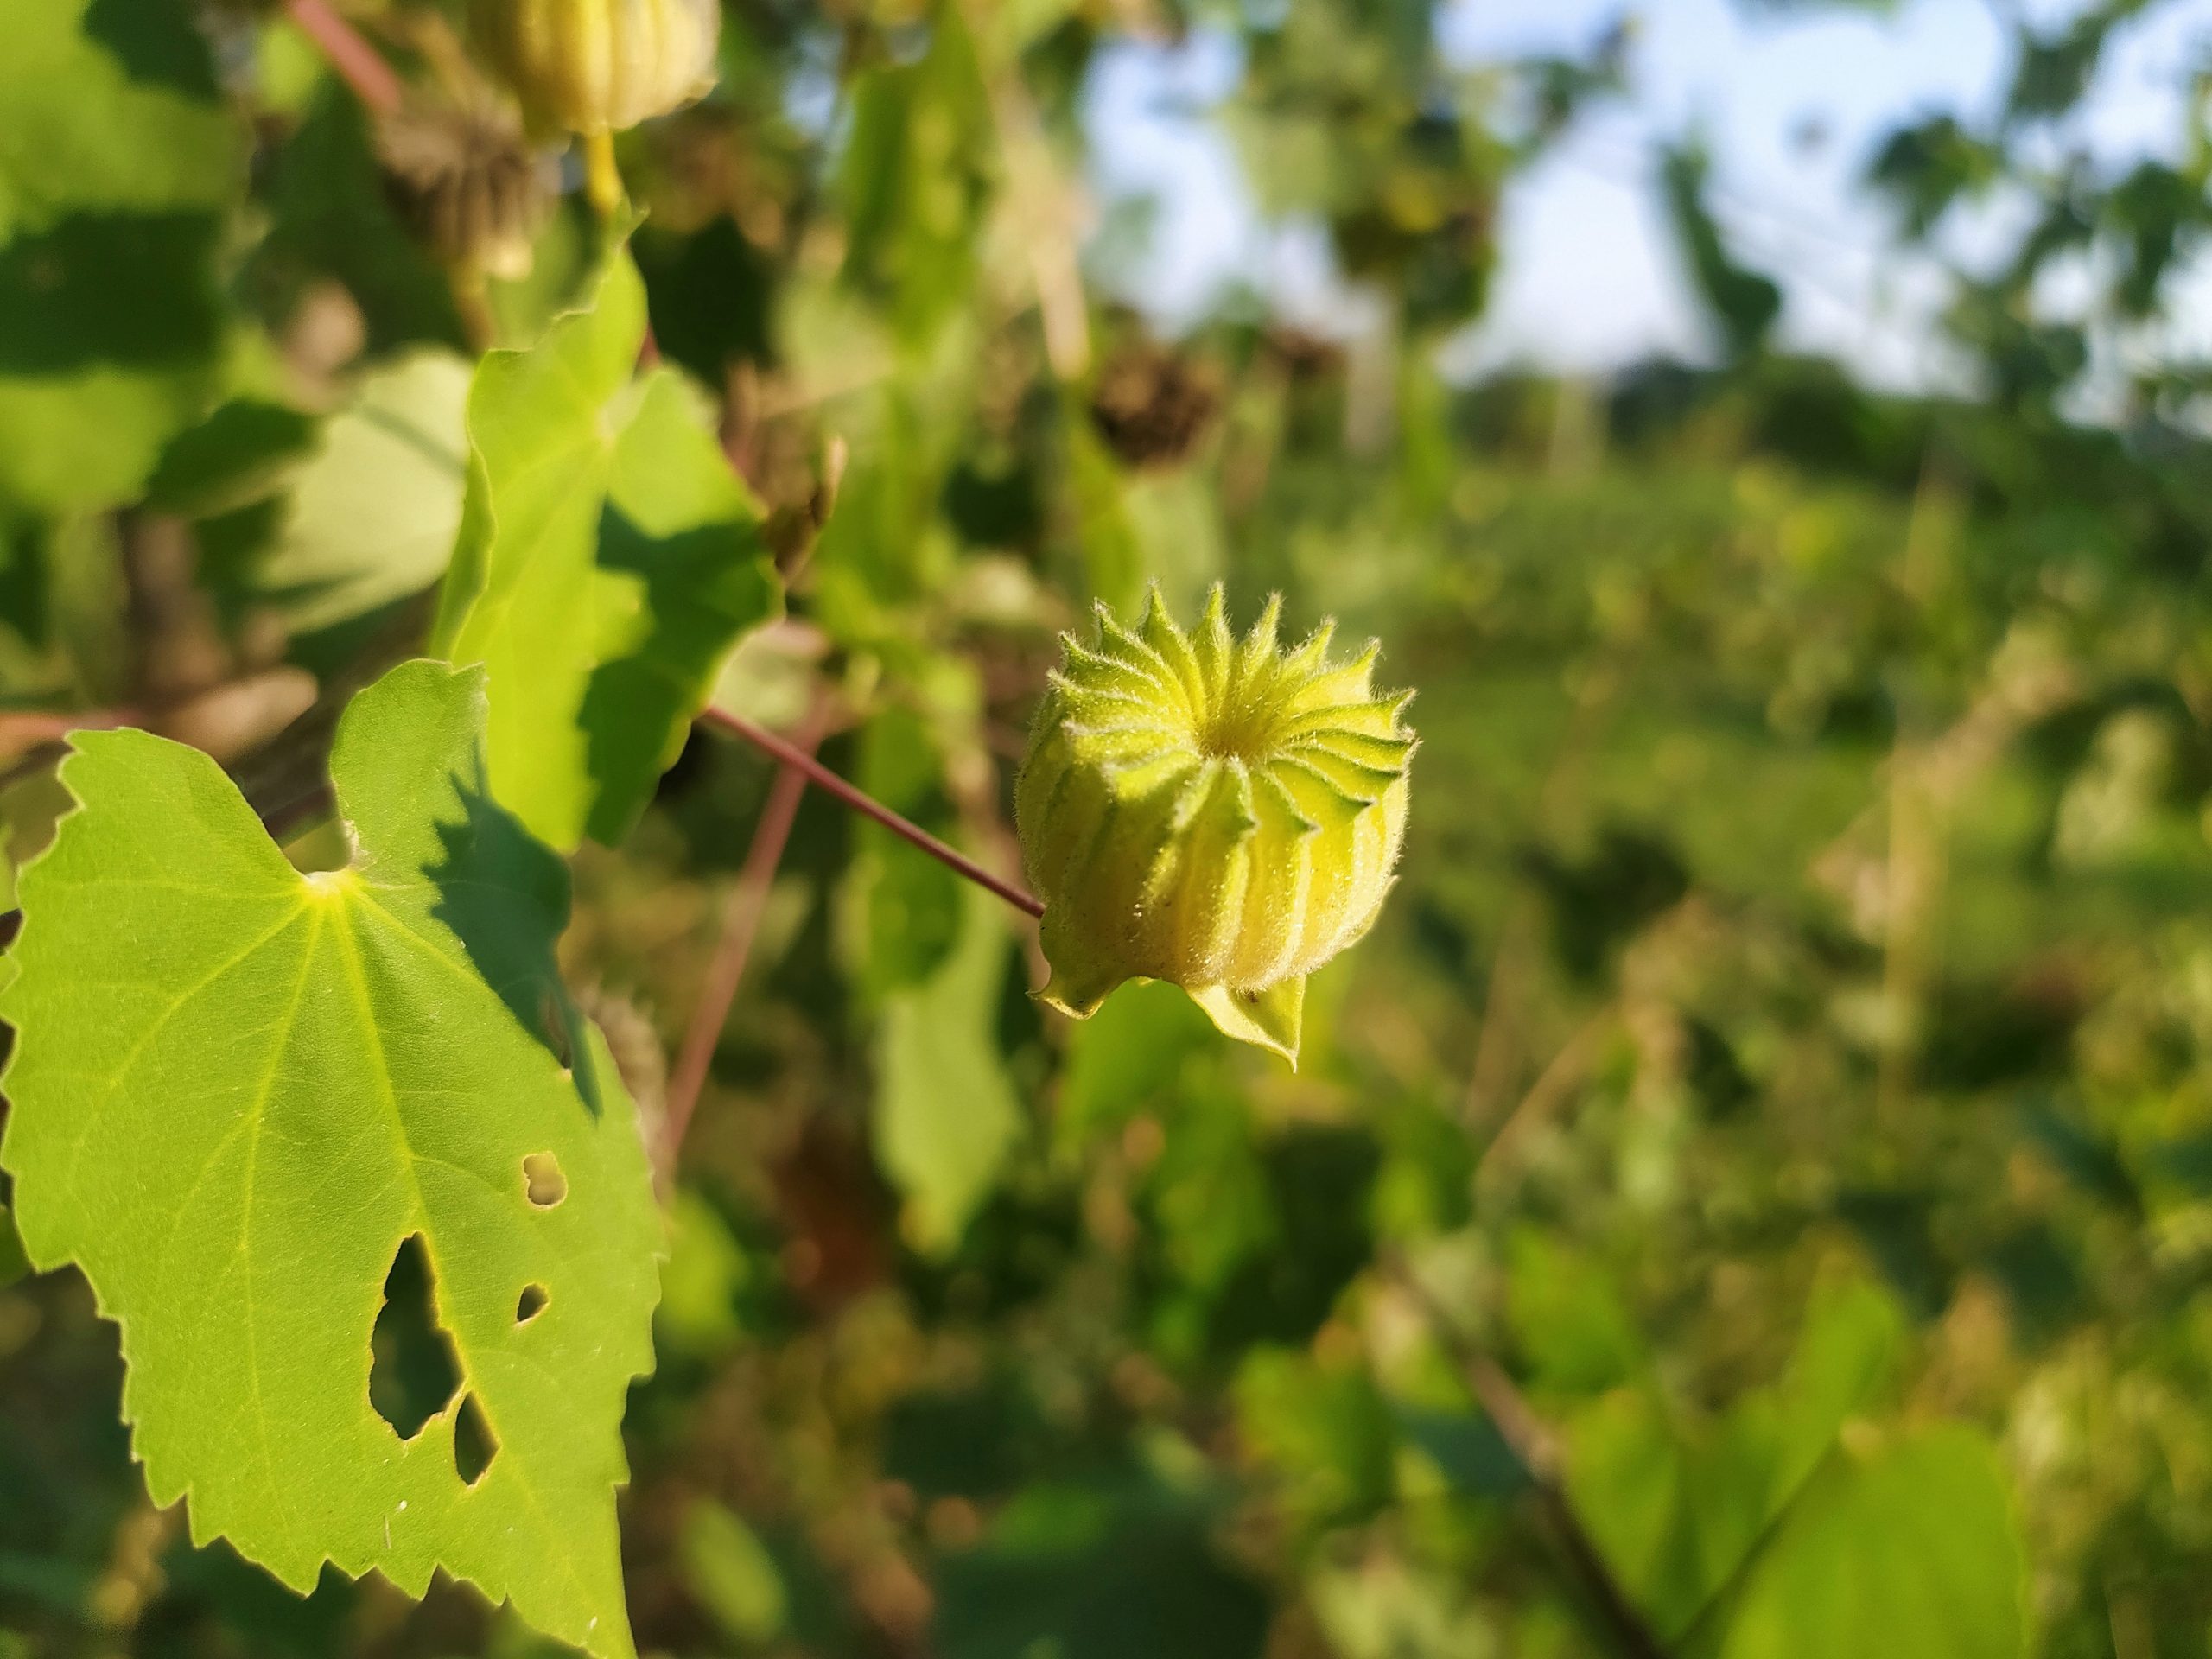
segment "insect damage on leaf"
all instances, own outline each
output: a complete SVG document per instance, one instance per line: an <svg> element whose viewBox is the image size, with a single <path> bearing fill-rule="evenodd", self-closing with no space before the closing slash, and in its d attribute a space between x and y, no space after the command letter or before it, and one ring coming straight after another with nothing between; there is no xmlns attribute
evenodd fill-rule
<svg viewBox="0 0 2212 1659"><path fill-rule="evenodd" d="M220 1536L302 1592L328 1560L353 1576L376 1569L414 1595L442 1567L550 1633L611 1659L629 1656L613 1493L626 1475L618 1428L630 1379L647 1370L661 1230L634 1114L599 1037L561 996L551 951L569 906L565 870L485 792L483 671L418 662L397 667L348 708L332 757L332 779L357 853L345 869L304 877L291 868L233 786L202 753L134 730L81 734L62 775L80 805L22 880L21 973L0 1003L19 1040L5 1083L12 1109L1 1147L27 1255L42 1268L76 1262L124 1334L126 1414L156 1503L187 1498L194 1539ZM567 1071L538 1017L549 996L563 1013Z"/></svg>

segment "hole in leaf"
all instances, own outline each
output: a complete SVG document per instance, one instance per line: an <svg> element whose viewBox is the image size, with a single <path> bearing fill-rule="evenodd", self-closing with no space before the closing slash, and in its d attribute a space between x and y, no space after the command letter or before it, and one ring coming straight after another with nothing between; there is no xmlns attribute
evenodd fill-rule
<svg viewBox="0 0 2212 1659"><path fill-rule="evenodd" d="M473 1488L481 1479L499 1450L499 1441L483 1412L475 1394L472 1393L464 1397L454 1424L454 1452L456 1471L463 1484Z"/></svg>
<svg viewBox="0 0 2212 1659"><path fill-rule="evenodd" d="M424 1239L418 1232L401 1241L385 1285L385 1301L372 1328L369 1403L404 1441L415 1439L430 1418L444 1409L460 1386L460 1367L450 1337L436 1322L432 1274Z"/></svg>
<svg viewBox="0 0 2212 1659"><path fill-rule="evenodd" d="M527 1154L523 1164L528 1201L536 1207L550 1208L560 1204L567 1197L568 1183L556 1158L551 1152Z"/></svg>
<svg viewBox="0 0 2212 1659"><path fill-rule="evenodd" d="M531 1283L524 1286L518 1297L516 1313L516 1324L525 1324L537 1317L547 1305L550 1299L547 1292L543 1287L536 1283Z"/></svg>

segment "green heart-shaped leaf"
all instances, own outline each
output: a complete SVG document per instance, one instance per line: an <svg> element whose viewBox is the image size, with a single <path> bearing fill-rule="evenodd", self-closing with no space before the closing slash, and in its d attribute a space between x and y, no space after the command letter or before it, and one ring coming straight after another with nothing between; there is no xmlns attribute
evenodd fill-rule
<svg viewBox="0 0 2212 1659"><path fill-rule="evenodd" d="M416 661L395 669L347 709L332 757L332 779L356 853L342 871L296 873L214 763L199 752L135 730L79 734L61 776L81 805L21 880L20 973L0 1002L19 1039L5 1082L11 1109L0 1160L14 1175L17 1224L34 1265L78 1264L124 1335L126 1415L156 1502L188 1498L194 1537L220 1535L299 1591L312 1586L326 1558L350 1575L377 1569L415 1595L442 1567L553 1634L612 1659L630 1654L612 1491L626 1476L618 1429L629 1380L647 1370L660 1228L634 1115L599 1038L562 995L551 951L569 906L565 869L486 792L483 672ZM413 1250L427 1263L451 1381L407 1436L372 1402L372 1336L396 1261Z"/></svg>

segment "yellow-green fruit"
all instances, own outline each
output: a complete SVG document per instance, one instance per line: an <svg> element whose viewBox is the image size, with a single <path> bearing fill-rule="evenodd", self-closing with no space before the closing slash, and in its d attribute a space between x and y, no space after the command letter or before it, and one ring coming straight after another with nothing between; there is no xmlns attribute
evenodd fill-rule
<svg viewBox="0 0 2212 1659"><path fill-rule="evenodd" d="M692 101L713 85L720 18L719 0L473 0L472 30L484 58L514 92L533 126L586 134L620 130Z"/></svg>
<svg viewBox="0 0 2212 1659"><path fill-rule="evenodd" d="M1102 606L1095 647L1065 639L1065 658L1039 712L1016 795L1026 874L1045 905L1041 941L1053 974L1041 997L1077 1017L1087 1016L1125 979L1150 977L1180 984L1227 1034L1297 1057L1305 976L1357 939L1370 926L1392 882L1407 817L1408 764L1416 741L1401 717L1411 692L1378 697L1370 684L1376 645L1346 664L1329 664L1330 624L1288 652L1278 649L1276 600L1242 641L1231 637L1217 585L1198 628L1188 635L1168 617L1155 589L1138 629L1126 630Z"/></svg>

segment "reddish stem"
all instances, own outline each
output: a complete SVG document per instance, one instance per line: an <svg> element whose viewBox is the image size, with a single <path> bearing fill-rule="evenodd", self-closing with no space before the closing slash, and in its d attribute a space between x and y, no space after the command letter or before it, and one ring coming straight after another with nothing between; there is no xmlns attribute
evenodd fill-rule
<svg viewBox="0 0 2212 1659"><path fill-rule="evenodd" d="M659 1165L664 1181L671 1174L731 1006L740 985L777 867L784 851L808 779L804 771L788 762L779 768L737 882L725 901L720 939L699 992L668 1089ZM823 732L823 709L818 706L810 715L791 753L810 760Z"/></svg>
<svg viewBox="0 0 2212 1659"><path fill-rule="evenodd" d="M794 768L847 806L864 815L1033 918L1044 916L1044 905L1027 891L1001 878L867 794L783 738L738 715L711 706L700 715L702 721L743 739L788 767Z"/></svg>
<svg viewBox="0 0 2212 1659"><path fill-rule="evenodd" d="M384 57L324 0L288 0L291 20L311 39L367 108L381 116L397 111L403 99L403 84Z"/></svg>

